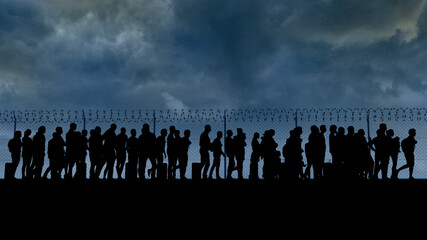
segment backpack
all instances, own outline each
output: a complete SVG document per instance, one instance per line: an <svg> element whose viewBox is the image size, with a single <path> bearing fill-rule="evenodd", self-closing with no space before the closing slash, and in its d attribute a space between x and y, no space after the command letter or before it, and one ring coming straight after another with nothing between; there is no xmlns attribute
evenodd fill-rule
<svg viewBox="0 0 427 240"><path fill-rule="evenodd" d="M408 138L404 138L406 139L402 140L401 145L402 151L405 152L409 151L409 145L408 147L409 143Z"/></svg>

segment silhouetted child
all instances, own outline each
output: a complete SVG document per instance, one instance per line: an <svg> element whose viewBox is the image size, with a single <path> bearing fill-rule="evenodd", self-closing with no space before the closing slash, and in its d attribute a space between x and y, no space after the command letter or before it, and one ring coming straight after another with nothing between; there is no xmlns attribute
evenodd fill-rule
<svg viewBox="0 0 427 240"><path fill-rule="evenodd" d="M10 139L8 143L9 152L11 153L12 164L11 175L14 178L17 167L20 161L22 144L21 139L22 134L21 131L15 131L14 136L14 138Z"/></svg>
<svg viewBox="0 0 427 240"><path fill-rule="evenodd" d="M406 160L406 164L402 166L397 170L397 174L402 170L408 168L409 168L409 179L414 179L413 176L414 160L414 156L415 144L416 146L417 142L415 139L416 134L416 130L412 128L408 132L409 136L403 140L402 139L401 146Z"/></svg>
<svg viewBox="0 0 427 240"><path fill-rule="evenodd" d="M221 155L225 156L224 152L222 150L222 146L221 139L223 136L223 135L222 131L218 131L217 134L217 136L212 143L211 146L213 153L213 162L209 175L209 179L212 179L212 174L215 169L216 175L216 179L220 179L219 173L219 169L220 165Z"/></svg>

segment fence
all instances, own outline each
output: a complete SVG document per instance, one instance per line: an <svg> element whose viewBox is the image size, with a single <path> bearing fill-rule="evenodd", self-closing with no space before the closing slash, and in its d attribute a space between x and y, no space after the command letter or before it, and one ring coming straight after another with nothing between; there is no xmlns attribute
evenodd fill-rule
<svg viewBox="0 0 427 240"><path fill-rule="evenodd" d="M251 151L251 140L254 132L258 132L262 135L265 130L274 129L276 133L274 137L279 146L277 150L281 150L289 135L289 131L296 126L301 126L303 130L302 138L303 144L307 141L311 125L325 125L329 128L331 124L344 127L354 126L355 130L364 129L367 137L374 137L379 124L385 122L389 128L394 130L395 136L399 136L401 140L408 136L408 130L414 127L417 131L416 138L418 142L415 152L415 159L414 178L427 178L427 150L426 146L427 136L427 108L334 108L314 109L211 109L189 110L63 110L0 110L0 178L4 178L4 163L12 161L6 143L13 137L13 133L17 130L23 131L30 129L35 133L39 126L46 125L46 140L50 139L57 126L61 126L66 133L69 124L73 122L79 126L77 130L86 129L92 129L99 125L103 132L108 129L111 123L116 123L118 128L125 127L128 134L133 127L139 133L143 123L148 123L154 133L158 136L162 128L168 129L171 124L183 133L185 129L191 130L189 157L189 162L187 174L191 174L191 163L200 161L199 148L199 138L206 124L210 124L212 128L210 135L211 140L215 137L217 131L226 132L229 128L236 134L236 128L242 128L247 137L247 145L245 153L244 170L244 177L247 178L249 174L249 162ZM227 159L224 158L221 163L220 170L224 177L226 173ZM403 154L399 153L398 167L406 163ZM326 162L331 161L327 140ZM398 177L403 178L409 177L407 171L403 171ZM15 176L20 179L21 174L20 170L21 162ZM261 177L262 160L259 167L259 174ZM324 136L327 139L328 132ZM147 168L151 168L148 162Z"/></svg>

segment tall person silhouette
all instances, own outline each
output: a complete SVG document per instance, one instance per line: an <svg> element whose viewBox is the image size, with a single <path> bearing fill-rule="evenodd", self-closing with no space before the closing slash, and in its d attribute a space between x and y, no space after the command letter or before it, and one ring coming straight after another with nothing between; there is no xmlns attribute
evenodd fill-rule
<svg viewBox="0 0 427 240"><path fill-rule="evenodd" d="M15 173L18 165L20 161L21 155L22 143L21 139L22 133L21 131L15 131L14 136L13 138L9 140L8 145L9 151L11 154L12 163L11 176L13 176L14 179L15 177Z"/></svg>
<svg viewBox="0 0 427 240"><path fill-rule="evenodd" d="M414 159L415 144L416 146L417 142L415 139L416 134L416 130L412 128L408 131L409 136L403 140L402 139L401 146L402 150L404 154L406 160L406 164L400 167L397 171L397 176L400 171L404 169L409 168L409 179L414 179L413 174L415 158Z"/></svg>
<svg viewBox="0 0 427 240"><path fill-rule="evenodd" d="M126 152L128 137L126 134L126 128L122 127L121 129L120 127L120 133L117 135L116 140L117 163L116 165L117 177L118 179L122 179L122 175L126 160Z"/></svg>
<svg viewBox="0 0 427 240"><path fill-rule="evenodd" d="M397 168L398 154L400 151L400 141L399 137L393 137L394 135L394 130L392 129L388 129L386 132L387 142L388 146L387 148L389 151L389 155L392 161L392 172L391 177L392 179L396 179L397 177Z"/></svg>
<svg viewBox="0 0 427 240"><path fill-rule="evenodd" d="M33 163L31 167L35 179L41 179L41 176L43 168L44 163L45 151L46 138L45 137L46 127L44 126L40 126L37 132L33 138L33 144L34 148L33 155Z"/></svg>
<svg viewBox="0 0 427 240"><path fill-rule="evenodd" d="M122 179L122 174L126 160L126 153L128 138L126 134L126 128L122 127L119 134L117 135L116 139L116 143L117 161L116 168L118 179Z"/></svg>
<svg viewBox="0 0 427 240"><path fill-rule="evenodd" d="M138 139L136 136L137 132L136 129L131 129L130 132L131 136L129 138L127 142L128 163L126 166L126 178L129 180L133 180L137 179L137 171L139 144Z"/></svg>
<svg viewBox="0 0 427 240"><path fill-rule="evenodd" d="M146 122L143 126L141 130L141 134L139 138L140 150L138 165L138 170L139 178L141 179L145 179L145 175L146 165L147 160L150 160L151 165L151 169L148 171L148 175L153 179L155 178L156 174L156 170L155 147L155 141L156 137L155 137L154 133L150 132L150 128L148 124Z"/></svg>
<svg viewBox="0 0 427 240"><path fill-rule="evenodd" d="M252 139L251 143L252 151L250 161L250 170L249 179L254 180L259 180L258 173L258 161L259 163L261 153L260 144L258 140L260 136L258 132L255 132Z"/></svg>
<svg viewBox="0 0 427 240"><path fill-rule="evenodd" d="M90 178L93 179L98 179L101 171L105 163L104 164L103 153L103 140L101 132L101 128L98 126L96 126L95 129L91 130L91 135L89 139L89 150L91 166L90 167Z"/></svg>
<svg viewBox="0 0 427 240"><path fill-rule="evenodd" d="M158 167L158 171L160 171L159 169L162 165L164 161L164 157L165 159L167 157L165 148L166 146L166 142L167 130L168 129L164 128L162 130L161 128L160 134L156 139L155 145L155 149L156 163Z"/></svg>
<svg viewBox="0 0 427 240"><path fill-rule="evenodd" d="M234 150L236 162L236 168L238 175L238 179L241 180L243 179L243 163L245 159L245 147L247 146L246 141L246 135L243 131L242 128L237 128L237 133L233 140L234 140L235 148L235 152Z"/></svg>
<svg viewBox="0 0 427 240"><path fill-rule="evenodd" d="M203 169L203 179L207 179L207 175L210 164L210 158L209 151L212 151L211 144L209 136L209 134L211 130L211 126L209 125L205 125L204 132L201 134L199 142L200 150L199 149L201 161L201 169Z"/></svg>
<svg viewBox="0 0 427 240"><path fill-rule="evenodd" d="M104 171L104 180L107 176L108 180L113 178L113 173L116 156L115 148L116 142L116 135L115 131L117 127L118 126L114 123L110 125L110 128L105 131L102 137L103 137L104 142L103 147L103 156L106 163L106 167Z"/></svg>
<svg viewBox="0 0 427 240"><path fill-rule="evenodd" d="M170 126L169 129L169 134L167 138L167 147L168 167L168 178L171 179L175 179L176 177L177 154L177 146L175 137L175 133L176 129L175 126Z"/></svg>
<svg viewBox="0 0 427 240"><path fill-rule="evenodd" d="M228 164L227 179L232 179L232 172L234 171L236 163L235 165L235 161L234 144L233 134L232 130L227 130L226 135L227 135L225 139L225 147L226 155L228 159Z"/></svg>
<svg viewBox="0 0 427 240"><path fill-rule="evenodd" d="M30 168L33 155L33 144L32 140L30 136L32 132L30 129L26 129L24 133L24 137L22 139L22 157L23 161L22 168L22 178L25 179L31 177Z"/></svg>
<svg viewBox="0 0 427 240"><path fill-rule="evenodd" d="M224 152L222 150L222 146L221 139L223 136L223 135L222 131L218 131L217 134L217 136L213 141L211 145L211 146L213 153L213 163L209 173L209 179L212 179L212 176L214 169L216 174L216 180L221 179L219 173L219 169L220 165L221 155L225 156Z"/></svg>
<svg viewBox="0 0 427 240"><path fill-rule="evenodd" d="M179 167L180 171L180 178L184 180L186 179L186 173L188 162L188 154L189 148L191 144L190 138L191 132L188 128L184 132L184 136L181 141L182 141L182 146L181 144L182 149L181 153L179 153L183 155L180 157Z"/></svg>
<svg viewBox="0 0 427 240"><path fill-rule="evenodd" d="M75 132L77 128L77 127L76 123L71 123L69 127L69 130L66 134L66 140L65 138L66 146L65 158L66 162L66 177L68 178L72 178L73 167L75 164L77 160L78 156L78 146L76 138L76 134Z"/></svg>

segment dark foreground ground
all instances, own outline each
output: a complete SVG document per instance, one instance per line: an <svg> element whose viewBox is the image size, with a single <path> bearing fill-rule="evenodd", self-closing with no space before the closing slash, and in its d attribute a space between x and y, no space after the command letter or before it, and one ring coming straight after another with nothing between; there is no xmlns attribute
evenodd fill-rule
<svg viewBox="0 0 427 240"><path fill-rule="evenodd" d="M94 232L98 238L128 234L144 239L151 235L158 239L185 238L192 237L203 238L207 236L211 238L247 238L255 235L263 239L267 239L294 234L319 238L337 236L370 236L378 230L381 237L386 231L393 236L394 232L413 232L416 228L404 224L415 222L422 223L427 216L427 180L367 181L346 181L342 180L326 181L283 182L219 181L169 181L157 182L148 180L143 182L108 181L54 182L48 180L36 182L18 180L10 181L0 180L0 205L2 209L0 216L4 223L10 223L19 229L14 233L29 232L32 237L43 236L54 230L64 237L72 236L81 237ZM2 229L7 229L6 225L1 225Z"/></svg>

